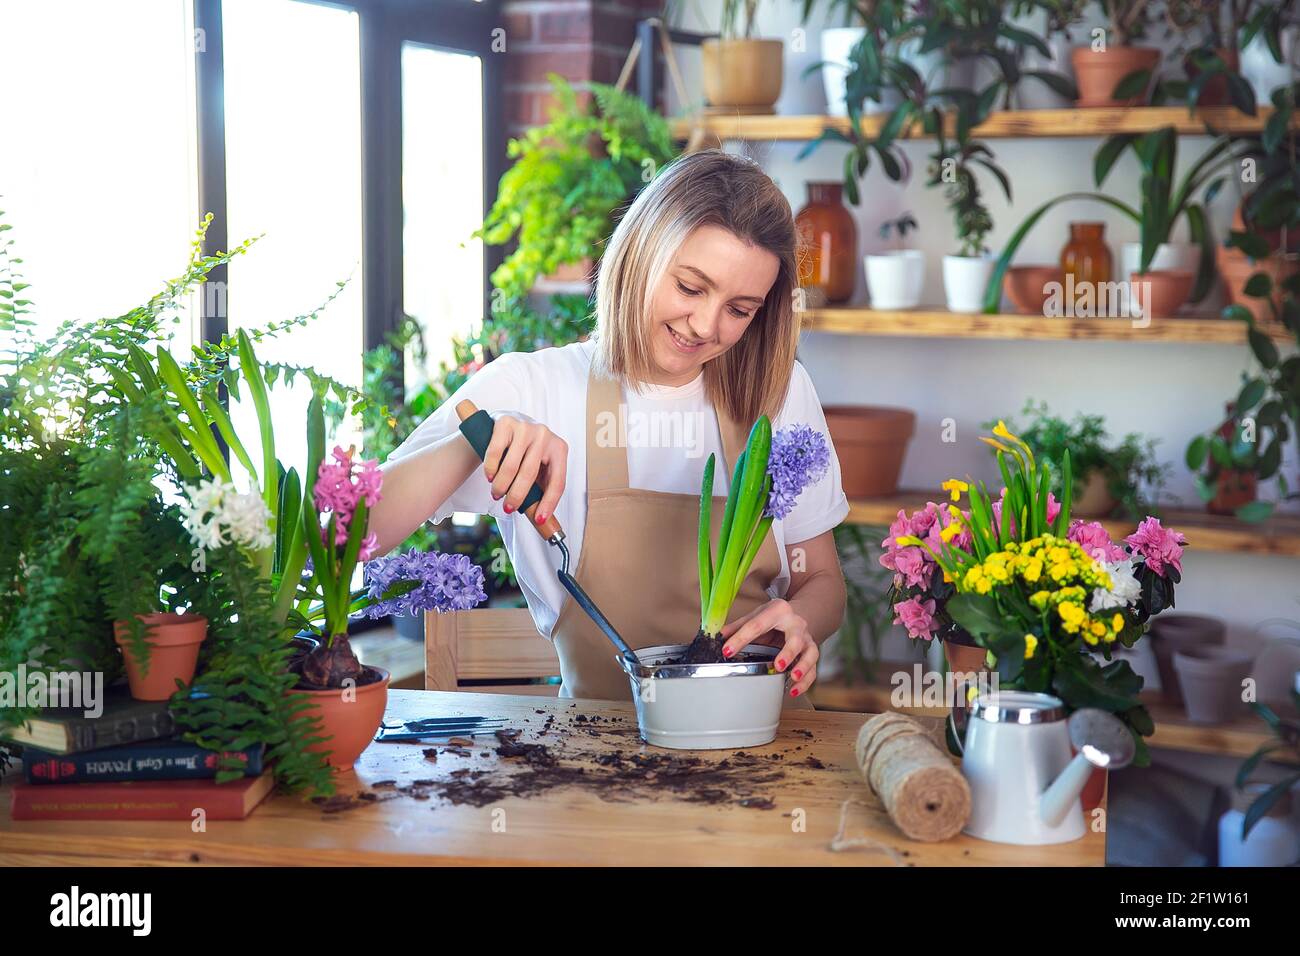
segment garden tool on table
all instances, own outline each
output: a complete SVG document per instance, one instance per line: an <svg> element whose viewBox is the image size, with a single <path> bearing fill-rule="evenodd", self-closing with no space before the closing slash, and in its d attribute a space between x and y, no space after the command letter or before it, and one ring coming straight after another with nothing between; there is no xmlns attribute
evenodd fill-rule
<svg viewBox="0 0 1300 956"><path fill-rule="evenodd" d="M469 737L484 733L492 733L505 728L505 718L468 716L461 717L427 718L400 722L396 724L382 723L375 740L392 742L461 737Z"/></svg>
<svg viewBox="0 0 1300 956"><path fill-rule="evenodd" d="M565 541L565 533L553 514L539 525L534 515L544 493L535 481L518 510L548 543L559 549L562 559L556 575L562 585L626 660L635 667L639 662L634 652L570 573L570 554ZM493 433L494 421L489 413L476 407L471 400L462 400L455 408L460 421L460 430L481 459L485 458Z"/></svg>

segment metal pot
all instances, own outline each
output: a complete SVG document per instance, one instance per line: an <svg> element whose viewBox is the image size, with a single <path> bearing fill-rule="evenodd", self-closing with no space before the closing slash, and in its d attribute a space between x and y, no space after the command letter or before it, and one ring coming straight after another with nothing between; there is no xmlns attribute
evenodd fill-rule
<svg viewBox="0 0 1300 956"><path fill-rule="evenodd" d="M735 749L765 745L775 738L786 691L787 674L776 672L772 663L779 649L762 645L747 645L741 656L763 658L759 660L698 665L667 663L682 658L687 644L650 646L636 651L637 666L620 657L616 659L631 681L641 738L649 744L674 749Z"/></svg>

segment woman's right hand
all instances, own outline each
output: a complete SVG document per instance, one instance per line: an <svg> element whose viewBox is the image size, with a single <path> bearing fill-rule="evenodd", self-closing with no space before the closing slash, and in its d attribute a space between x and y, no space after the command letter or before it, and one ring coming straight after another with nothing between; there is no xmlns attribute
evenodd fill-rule
<svg viewBox="0 0 1300 956"><path fill-rule="evenodd" d="M534 514L539 525L552 515L564 489L567 469L568 444L542 424L503 414L494 418L494 430L484 458L484 474L491 483L493 500L504 500L504 512L511 513L518 510L535 481L541 486L543 496Z"/></svg>

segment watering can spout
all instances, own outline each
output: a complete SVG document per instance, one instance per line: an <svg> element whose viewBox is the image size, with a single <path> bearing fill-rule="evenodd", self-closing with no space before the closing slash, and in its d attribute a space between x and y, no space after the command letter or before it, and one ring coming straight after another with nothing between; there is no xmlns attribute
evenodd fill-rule
<svg viewBox="0 0 1300 956"><path fill-rule="evenodd" d="M1039 810L1043 822L1051 826L1059 824L1074 805L1094 768L1118 770L1129 765L1135 754L1134 741L1126 726L1113 715L1097 709L1084 708L1074 712L1068 720L1071 742L1076 751L1073 758L1042 794Z"/></svg>
<svg viewBox="0 0 1300 956"><path fill-rule="evenodd" d="M1100 757L1104 762L1104 755L1097 754L1091 755L1081 752L1076 754L1067 766L1045 790L1040 801L1040 816L1043 822L1049 826L1055 826L1063 820L1082 791L1092 772L1094 764L1090 757Z"/></svg>

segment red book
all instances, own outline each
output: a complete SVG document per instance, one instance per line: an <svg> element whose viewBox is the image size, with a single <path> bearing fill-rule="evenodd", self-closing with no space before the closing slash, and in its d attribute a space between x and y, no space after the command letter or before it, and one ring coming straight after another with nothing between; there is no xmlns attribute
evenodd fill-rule
<svg viewBox="0 0 1300 956"><path fill-rule="evenodd" d="M11 816L13 820L193 820L197 809L202 809L207 820L243 820L274 788L274 778L269 770L259 775L220 785L211 780L176 780L70 784L57 787L16 782L12 789Z"/></svg>

